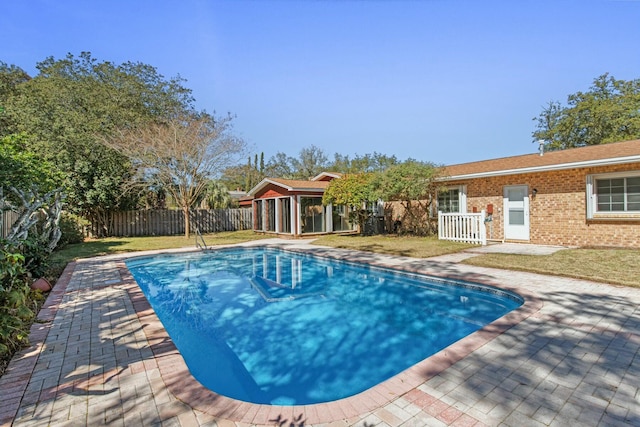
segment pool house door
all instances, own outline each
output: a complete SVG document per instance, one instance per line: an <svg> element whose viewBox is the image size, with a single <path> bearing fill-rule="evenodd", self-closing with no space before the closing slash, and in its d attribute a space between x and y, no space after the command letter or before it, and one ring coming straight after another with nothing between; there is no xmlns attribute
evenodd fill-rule
<svg viewBox="0 0 640 427"><path fill-rule="evenodd" d="M529 240L530 236L528 186L524 185L510 186L504 187L504 238L510 240Z"/></svg>

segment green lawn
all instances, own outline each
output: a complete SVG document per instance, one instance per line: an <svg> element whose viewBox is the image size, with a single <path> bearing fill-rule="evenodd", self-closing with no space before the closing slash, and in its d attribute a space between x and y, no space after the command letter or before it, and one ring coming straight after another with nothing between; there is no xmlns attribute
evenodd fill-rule
<svg viewBox="0 0 640 427"><path fill-rule="evenodd" d="M466 264L586 279L601 282L636 287L640 287L640 250L622 249L569 249L545 256L498 254L488 254L476 256L463 261ZM458 252L473 246L471 245L438 240L433 237L402 237L386 235L375 236L329 235L318 238L314 243L319 245L418 258L425 258ZM76 259L116 253L195 246L195 238L187 239L182 236L113 238L90 240L80 244L70 245L53 253L51 279L55 279L68 262ZM274 237L269 235L256 234L251 231L239 231L204 235L205 243L211 246L236 243Z"/></svg>
<svg viewBox="0 0 640 427"><path fill-rule="evenodd" d="M485 254L466 259L463 263L472 265L530 272L591 280L599 282L636 287L640 287L640 250L624 249L567 249L545 256L502 254ZM348 236L332 235L318 239L314 243L327 246L422 258L461 251L472 246L463 244L436 240L438 238L382 236Z"/></svg>
<svg viewBox="0 0 640 427"><path fill-rule="evenodd" d="M352 235L327 235L314 240L314 244L339 248L351 249L386 254L419 258L425 258L459 252L465 249L473 247L474 245L439 240L435 237L418 237L387 235L366 236Z"/></svg>
<svg viewBox="0 0 640 427"><path fill-rule="evenodd" d="M195 236L187 239L182 235L176 236L125 237L119 238L89 239L82 243L68 245L52 254L51 262L52 266L51 279L57 278L68 262L78 259L111 254L141 251L188 247L196 247ZM250 230L225 232L204 235L203 237L207 246L231 244L273 237L266 235L257 234Z"/></svg>
<svg viewBox="0 0 640 427"><path fill-rule="evenodd" d="M591 280L599 282L635 287L640 287L640 250L626 249L569 249L559 251L551 255L540 256L530 255L496 254L487 254L467 259L463 263L472 265L530 272Z"/></svg>

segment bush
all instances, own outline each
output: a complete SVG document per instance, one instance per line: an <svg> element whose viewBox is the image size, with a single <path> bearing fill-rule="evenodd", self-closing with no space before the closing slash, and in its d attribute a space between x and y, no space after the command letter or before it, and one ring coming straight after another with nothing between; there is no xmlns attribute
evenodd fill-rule
<svg viewBox="0 0 640 427"><path fill-rule="evenodd" d="M25 266L25 257L11 248L6 247L4 242L0 242L0 357L12 353L22 346L28 343L29 328L35 314L30 308L32 300L31 296L32 292L29 285L31 281Z"/></svg>
<svg viewBox="0 0 640 427"><path fill-rule="evenodd" d="M83 227L88 224L88 221L79 216L67 212L63 212L60 218L59 227L62 233L62 235L58 243L59 248L63 247L68 244L78 243L82 243L84 239Z"/></svg>
<svg viewBox="0 0 640 427"><path fill-rule="evenodd" d="M49 263L51 254L47 249L46 244L36 237L30 236L27 239L20 242L15 249L22 254L24 262L24 267L27 275L34 279L44 277L49 268Z"/></svg>

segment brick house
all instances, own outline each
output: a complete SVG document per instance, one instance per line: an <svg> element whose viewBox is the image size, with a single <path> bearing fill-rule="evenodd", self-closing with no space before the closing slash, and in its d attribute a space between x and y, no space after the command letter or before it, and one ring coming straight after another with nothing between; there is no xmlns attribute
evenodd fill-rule
<svg viewBox="0 0 640 427"><path fill-rule="evenodd" d="M265 178L248 193L252 200L254 231L294 237L341 232L354 232L354 226L348 222L348 209L344 206L322 205L322 197L331 180L342 176L337 173L324 172L309 180L291 180L276 178Z"/></svg>
<svg viewBox="0 0 640 427"><path fill-rule="evenodd" d="M446 166L443 190L438 192L438 210L445 212L479 212L485 209L493 221L486 223L488 239L544 244L576 246L640 247L640 140L629 141L503 158Z"/></svg>

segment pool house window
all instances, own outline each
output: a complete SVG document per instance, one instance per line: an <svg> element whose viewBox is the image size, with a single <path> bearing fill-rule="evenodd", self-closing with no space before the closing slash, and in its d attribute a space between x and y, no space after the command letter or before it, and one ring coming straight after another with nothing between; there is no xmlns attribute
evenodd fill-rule
<svg viewBox="0 0 640 427"><path fill-rule="evenodd" d="M255 226L254 224L254 229L260 231L264 231L264 230L263 223L264 225L263 217L264 213L263 212L263 201L261 200L256 200L254 203L254 220Z"/></svg>
<svg viewBox="0 0 640 427"><path fill-rule="evenodd" d="M291 233L291 201L290 197L286 197L278 199L279 207L279 232L286 233Z"/></svg>
<svg viewBox="0 0 640 427"><path fill-rule="evenodd" d="M276 231L276 199L267 199L266 202L266 213L265 211L267 222L267 231Z"/></svg>
<svg viewBox="0 0 640 427"><path fill-rule="evenodd" d="M318 233L325 232L325 210L322 204L322 198L318 197L300 197L300 207L301 205L300 213L301 229L302 233Z"/></svg>
<svg viewBox="0 0 640 427"><path fill-rule="evenodd" d="M594 218L597 214L608 215L619 215L640 214L640 172L635 172L612 174L592 175L587 177L587 185L588 207L587 205L588 218Z"/></svg>
<svg viewBox="0 0 640 427"><path fill-rule="evenodd" d="M352 231L355 226L349 223L349 210L347 206L343 205L336 205L332 207L332 215L333 231Z"/></svg>

